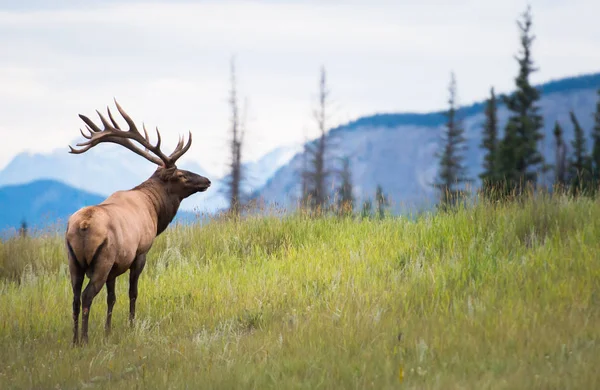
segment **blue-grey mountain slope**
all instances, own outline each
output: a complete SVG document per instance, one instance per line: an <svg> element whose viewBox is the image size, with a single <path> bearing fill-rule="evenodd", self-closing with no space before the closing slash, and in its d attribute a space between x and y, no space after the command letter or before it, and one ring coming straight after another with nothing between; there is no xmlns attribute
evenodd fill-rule
<svg viewBox="0 0 600 390"><path fill-rule="evenodd" d="M151 163L118 145L105 144L101 147L93 148L84 154L78 155L69 154L66 146L48 153L32 153L26 152L16 155L0 173L0 186L22 184L44 179L55 180L85 191L107 196L116 191L131 189L151 176L156 167ZM184 157L180 167L203 175L210 176L194 162L186 162Z"/></svg>
<svg viewBox="0 0 600 390"><path fill-rule="evenodd" d="M55 228L63 228L69 216L82 207L97 204L103 201L106 197L102 195L80 190L60 182L52 180L40 180L20 185L12 185L0 187L0 231L2 236L10 235L11 230L14 234L24 220L32 231L45 229L50 227ZM177 214L174 223L188 223L198 221L199 216L193 213L180 210Z"/></svg>
<svg viewBox="0 0 600 390"><path fill-rule="evenodd" d="M42 180L20 185L13 185L0 187L0 230L19 227L22 221L26 222L31 229L47 227L61 220L66 220L70 214L82 207L99 203L105 200L103 196L79 190L59 182L50 180Z"/></svg>
<svg viewBox="0 0 600 390"><path fill-rule="evenodd" d="M85 191L107 196L116 191L131 189L151 176L156 167L144 159L117 145L105 144L100 147L94 148L81 155L68 154L68 148L62 148L46 153L35 153L23 152L14 157L0 173L0 186L23 184L38 180L55 180ZM244 164L245 181L244 186L245 191L250 192L261 188L277 169L289 161L301 146L293 144L276 148L261 158ZM225 178L215 177L184 156L178 167L209 177L213 183L210 190L200 196L196 196L185 199L182 203L181 210L212 213L228 206L225 194Z"/></svg>
<svg viewBox="0 0 600 390"><path fill-rule="evenodd" d="M440 146L439 142L445 119L442 111L425 114L381 114L365 117L331 130L328 135L328 140L336 149L327 160L335 163L337 157L346 156L350 158L355 195L359 202L367 198L374 198L377 185L381 185L392 201L394 211L399 212L431 207L436 201L436 193L430 184L434 181L438 168L438 159L434 156ZM557 80L539 86L542 96L539 104L544 120L544 139L540 145L547 162L554 163L553 126L558 119L565 131L565 138L569 144L573 136L573 130L569 117L569 110L574 111L589 138L593 124L593 116L600 86L600 73ZM302 170L303 154L297 154L290 162L278 170L262 189L254 195L269 203L275 203L293 209L300 193L300 179L298 173ZM481 148L484 103L460 108L459 115L463 122L468 143L466 158L470 176L479 184L478 175L481 171L484 152ZM502 130L508 119L510 112L501 104L498 114ZM327 188L335 188L337 184L334 177ZM440 93L444 93L444 88L440 88ZM591 149L591 139L587 144Z"/></svg>

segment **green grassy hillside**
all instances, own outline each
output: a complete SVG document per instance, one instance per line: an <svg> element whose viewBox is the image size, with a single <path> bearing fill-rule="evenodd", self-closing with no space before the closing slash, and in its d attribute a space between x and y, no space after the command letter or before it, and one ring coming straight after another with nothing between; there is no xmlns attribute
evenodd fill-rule
<svg viewBox="0 0 600 390"><path fill-rule="evenodd" d="M0 388L157 388L398 389L592 389L600 387L600 202L561 198L495 207L485 205L451 214L418 217L413 221L402 219L370 220L309 219L298 216L281 219L252 218L239 223L215 221L202 228L185 226L168 230L156 243L140 281L136 329L128 329L127 275L117 279L117 303L113 316L113 335L103 339L106 292L102 291L92 305L89 346L71 348L71 291L61 235L44 239L17 239L0 244Z"/></svg>

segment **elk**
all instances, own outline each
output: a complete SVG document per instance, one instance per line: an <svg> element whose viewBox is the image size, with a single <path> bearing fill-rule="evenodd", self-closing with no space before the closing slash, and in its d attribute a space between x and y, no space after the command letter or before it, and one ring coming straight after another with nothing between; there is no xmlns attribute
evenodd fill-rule
<svg viewBox="0 0 600 390"><path fill-rule="evenodd" d="M165 230L175 216L182 200L198 192L205 192L212 185L208 178L177 168L176 161L189 150L192 142L191 131L186 145L182 136L175 149L168 157L160 150L161 136L157 127L157 143L152 145L144 124L144 136L139 132L134 122L115 100L116 107L128 126L129 130L123 130L114 119L109 108L107 109L110 122L97 110L104 129L100 128L84 115L78 115L85 122L89 135L79 129L87 141L78 144L79 150L69 146L71 154L81 154L101 143L116 143L159 166L147 180L130 190L115 192L98 205L83 207L69 217L65 237L73 295L73 345L79 344L78 331L79 314L82 307L81 343L88 344L88 320L93 299L106 283L108 309L105 326L105 335L110 335L112 312L116 300L115 281L118 276L129 270L130 326L134 325L136 302L138 295L138 279L146 263L146 256L155 238ZM85 274L89 279L86 289L81 293ZM144 150L132 142L137 142Z"/></svg>

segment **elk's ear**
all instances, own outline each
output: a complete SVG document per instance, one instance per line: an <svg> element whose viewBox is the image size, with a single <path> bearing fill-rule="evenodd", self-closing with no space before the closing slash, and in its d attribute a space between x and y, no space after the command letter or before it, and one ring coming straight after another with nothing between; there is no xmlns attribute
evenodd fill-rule
<svg viewBox="0 0 600 390"><path fill-rule="evenodd" d="M160 179L164 181L172 180L174 178L176 171L177 173L177 168L175 167L171 167L167 168L163 167L159 167L158 170Z"/></svg>

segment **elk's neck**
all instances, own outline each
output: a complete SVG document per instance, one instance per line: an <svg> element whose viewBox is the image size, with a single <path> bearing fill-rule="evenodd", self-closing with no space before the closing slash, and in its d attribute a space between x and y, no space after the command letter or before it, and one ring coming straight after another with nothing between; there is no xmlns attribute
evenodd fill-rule
<svg viewBox="0 0 600 390"><path fill-rule="evenodd" d="M163 232L173 220L179 208L181 201L178 195L169 192L167 188L163 185L161 181L152 177L133 189L144 193L149 199L152 208L151 212L154 212L157 218L157 236Z"/></svg>

